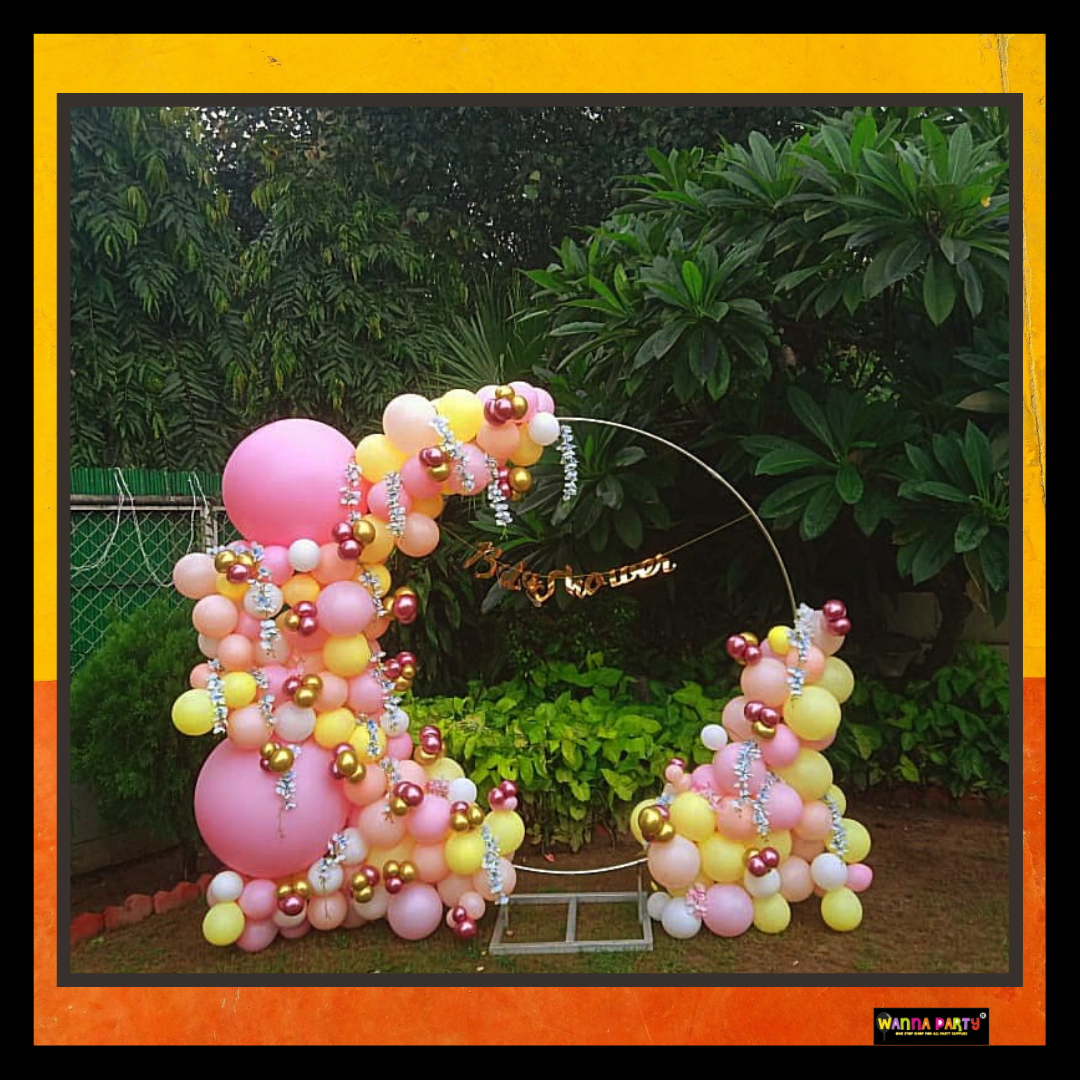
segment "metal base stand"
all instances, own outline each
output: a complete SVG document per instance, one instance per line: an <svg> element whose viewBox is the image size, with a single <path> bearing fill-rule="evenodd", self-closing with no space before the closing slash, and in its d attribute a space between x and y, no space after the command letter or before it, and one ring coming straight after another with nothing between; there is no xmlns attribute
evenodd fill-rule
<svg viewBox="0 0 1080 1080"><path fill-rule="evenodd" d="M500 905L488 951L492 955L571 954L592 952L653 951L652 921L648 913L639 870L636 892L603 892L524 894L511 894L508 904ZM576 937L578 906L583 904L636 902L642 933L640 938L606 940L580 940ZM510 924L510 910L517 905L525 906L564 905L568 908L566 933L563 941L515 943L505 940Z"/></svg>

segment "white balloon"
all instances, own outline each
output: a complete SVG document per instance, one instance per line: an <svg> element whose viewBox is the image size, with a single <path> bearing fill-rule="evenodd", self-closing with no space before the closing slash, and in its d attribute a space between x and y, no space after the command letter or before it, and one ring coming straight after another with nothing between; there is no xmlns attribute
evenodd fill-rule
<svg viewBox="0 0 1080 1080"><path fill-rule="evenodd" d="M280 910L276 910L273 914L272 918L274 923L280 928L289 928L298 926L304 922L307 917L306 904L303 912L292 916L286 914Z"/></svg>
<svg viewBox="0 0 1080 1080"><path fill-rule="evenodd" d="M283 606L284 600L281 590L276 586L270 583L266 583L261 587L249 588L243 599L243 606L245 611L254 618L262 620L276 616ZM265 606L259 606L261 602Z"/></svg>
<svg viewBox="0 0 1080 1080"><path fill-rule="evenodd" d="M448 797L450 802L462 801L470 804L476 801L478 792L475 784L469 778L460 778L450 782L448 790Z"/></svg>
<svg viewBox="0 0 1080 1080"><path fill-rule="evenodd" d="M389 895L382 885L376 885L373 890L374 894L371 900L365 903L350 902L355 908L357 913L366 920L371 921L381 918L385 915L388 907Z"/></svg>
<svg viewBox="0 0 1080 1080"><path fill-rule="evenodd" d="M726 731L721 724L710 724L703 727L701 734L701 739L704 746L708 749L714 751L720 751L726 747L728 740L728 736Z"/></svg>
<svg viewBox="0 0 1080 1080"><path fill-rule="evenodd" d="M672 898L666 892L658 891L650 895L647 902L647 912L654 921L660 921L667 905L671 902Z"/></svg>
<svg viewBox="0 0 1080 1080"><path fill-rule="evenodd" d="M810 870L812 879L817 886L828 892L843 887L847 881L847 868L842 859L831 853L822 853L815 858L811 864Z"/></svg>
<svg viewBox="0 0 1080 1080"><path fill-rule="evenodd" d="M206 889L205 898L208 908L212 908L221 899L216 896L213 886L213 881L211 881Z"/></svg>
<svg viewBox="0 0 1080 1080"><path fill-rule="evenodd" d="M743 884L746 891L756 898L768 898L781 890L782 880L776 869L770 869L768 873L760 877L756 877L747 871L744 874Z"/></svg>
<svg viewBox="0 0 1080 1080"><path fill-rule="evenodd" d="M312 539L300 539L293 542L288 549L288 559L291 566L298 572L306 572L316 569L320 560L320 546Z"/></svg>
<svg viewBox="0 0 1080 1080"><path fill-rule="evenodd" d="M314 709L300 707L292 703L286 702L274 709L274 733L282 740L289 743L301 743L313 733L316 723L316 715Z"/></svg>
<svg viewBox="0 0 1080 1080"><path fill-rule="evenodd" d="M316 896L326 896L340 890L344 883L344 872L340 865L333 863L323 864L320 859L309 868L307 877Z"/></svg>
<svg viewBox="0 0 1080 1080"><path fill-rule="evenodd" d="M380 720L380 726L391 737L403 734L409 730L410 718L404 710L398 708L391 710L385 710Z"/></svg>
<svg viewBox="0 0 1080 1080"><path fill-rule="evenodd" d="M219 641L200 633L197 639L198 648L203 655L209 659L216 658Z"/></svg>
<svg viewBox="0 0 1080 1080"><path fill-rule="evenodd" d="M694 937L700 930L702 923L702 918L689 909L683 901L674 899L665 906L660 923L669 936L682 940Z"/></svg>
<svg viewBox="0 0 1080 1080"><path fill-rule="evenodd" d="M236 871L227 870L219 873L212 879L210 886L214 892L215 902L227 902L239 900L244 888L243 878Z"/></svg>
<svg viewBox="0 0 1080 1080"><path fill-rule="evenodd" d="M341 831L345 839L343 864L349 866L360 865L368 854L368 845L358 828L348 827Z"/></svg>
<svg viewBox="0 0 1080 1080"><path fill-rule="evenodd" d="M544 412L537 412L528 425L528 433L533 442L541 446L547 446L552 444L559 438L560 428L558 420L552 413Z"/></svg>

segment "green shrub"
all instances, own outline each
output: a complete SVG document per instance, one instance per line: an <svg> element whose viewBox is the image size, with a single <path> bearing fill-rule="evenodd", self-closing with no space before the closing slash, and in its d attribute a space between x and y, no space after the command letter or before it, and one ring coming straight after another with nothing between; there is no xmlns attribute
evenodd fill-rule
<svg viewBox="0 0 1080 1080"><path fill-rule="evenodd" d="M116 829L145 830L163 839L175 839L184 847L185 871L192 869L198 840L193 808L194 783L209 749L205 740L183 737L169 721L174 699L187 688L190 668L200 660L190 619L191 602L178 606L169 598L157 599L124 620L113 622L100 646L73 677L71 691L72 776L92 787L100 816L107 825Z"/></svg>

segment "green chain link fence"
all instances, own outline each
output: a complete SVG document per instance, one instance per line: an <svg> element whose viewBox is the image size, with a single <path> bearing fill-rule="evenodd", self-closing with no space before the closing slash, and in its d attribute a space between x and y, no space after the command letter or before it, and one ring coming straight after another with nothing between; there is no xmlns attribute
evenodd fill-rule
<svg viewBox="0 0 1080 1080"><path fill-rule="evenodd" d="M79 468L71 470L71 670L73 674L101 641L112 619L127 615L160 594L181 600L171 585L171 570L181 555L237 539L221 504L221 475L202 472L181 473L132 469L101 469Z"/></svg>

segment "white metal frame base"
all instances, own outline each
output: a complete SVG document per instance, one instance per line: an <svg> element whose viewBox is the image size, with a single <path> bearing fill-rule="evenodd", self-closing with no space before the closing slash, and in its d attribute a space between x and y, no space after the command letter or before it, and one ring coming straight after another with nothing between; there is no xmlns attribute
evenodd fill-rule
<svg viewBox="0 0 1080 1080"><path fill-rule="evenodd" d="M491 955L570 954L597 952L647 952L653 949L652 921L646 909L645 897L640 888L635 892L605 892L514 894L510 896L508 904L500 905L488 951ZM576 937L578 905L583 904L636 902L642 933L640 938L605 940L580 940ZM565 939L561 941L513 943L505 940L510 920L510 908L515 905L528 906L566 905L568 910Z"/></svg>

